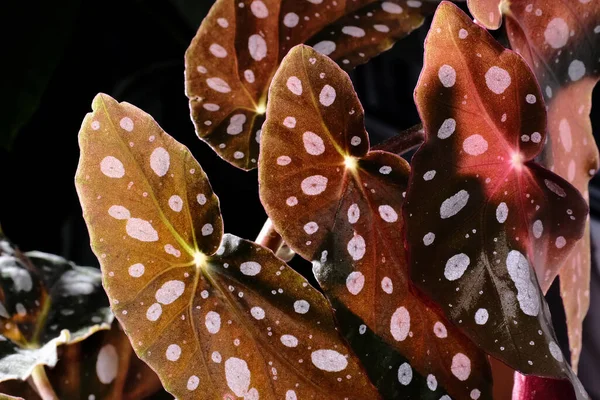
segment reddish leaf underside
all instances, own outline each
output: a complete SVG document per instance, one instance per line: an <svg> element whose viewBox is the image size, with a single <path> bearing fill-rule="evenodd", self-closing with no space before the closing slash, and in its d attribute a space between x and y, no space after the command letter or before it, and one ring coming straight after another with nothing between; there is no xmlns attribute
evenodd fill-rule
<svg viewBox="0 0 600 400"><path fill-rule="evenodd" d="M370 0L247 0L241 1L219 0L215 4L199 29L186 54L186 93L190 101L191 114L198 136L209 144L221 157L239 168L248 170L256 167L259 149L260 129L264 121L269 84L281 60L294 45L307 42L323 53L327 54L347 69L366 62L421 25L425 16L432 12L434 6L430 3L412 0L394 0L390 1Z"/></svg>
<svg viewBox="0 0 600 400"><path fill-rule="evenodd" d="M488 353L523 373L571 379L578 388L579 383L566 362L555 341L546 304L535 277L535 270L556 272L583 233L587 214L587 205L577 190L561 178L531 161L540 152L544 142L546 125L544 102L535 78L521 57L499 45L484 29L475 24L453 4L444 1L437 11L425 45L425 65L415 92L415 100L427 133L427 140L415 155L405 209L408 248L413 282L440 305L453 322Z"/></svg>
<svg viewBox="0 0 600 400"><path fill-rule="evenodd" d="M377 394L354 357L337 333L327 301L299 275L262 246L223 233L219 204L201 167L185 147L166 134L151 117L133 106L100 94L93 102L93 112L86 116L80 134L81 157L76 182L95 253L101 262L105 288L109 296L112 308L128 335L136 353L156 371L166 389L179 399L243 398L247 399L316 398L334 394L335 398L377 398Z"/></svg>
<svg viewBox="0 0 600 400"><path fill-rule="evenodd" d="M264 126L259 172L261 199L269 216L287 244L306 259L312 261L315 274L334 306L342 330L386 398L441 398L446 392L454 398L490 398L490 373L485 356L443 317L442 313L411 292L404 255L401 211L409 173L408 163L396 155L380 151L369 151L369 139L364 127L364 113L348 76L333 61L306 46L297 46L285 58L271 85L268 117Z"/></svg>
<svg viewBox="0 0 600 400"><path fill-rule="evenodd" d="M571 183L588 199L588 182L598 168L598 150L593 137L590 117L592 91L599 77L600 5L598 1L536 1L514 2L507 13L506 26L512 48L523 56L536 75L548 108L548 141L540 157L542 164ZM581 337L582 323L589 306L589 287L591 263L589 224L586 224L584 239L577 244L559 271L562 296L567 318L572 366L576 370L581 350ZM543 290L547 290L555 276L545 274L538 277Z"/></svg>
<svg viewBox="0 0 600 400"><path fill-rule="evenodd" d="M535 376L525 376L515 373L515 382L512 395L512 400L575 400L576 398L573 388L567 381L547 378L543 378Z"/></svg>

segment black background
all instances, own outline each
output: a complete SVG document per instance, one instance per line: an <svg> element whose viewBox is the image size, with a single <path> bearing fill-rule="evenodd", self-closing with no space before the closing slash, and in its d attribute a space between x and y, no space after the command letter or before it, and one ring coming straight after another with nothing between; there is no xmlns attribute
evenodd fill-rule
<svg viewBox="0 0 600 400"><path fill-rule="evenodd" d="M3 143L8 135L4 122L11 119L22 109L31 110L31 118L25 118L11 146L0 150L0 221L5 234L24 250L39 250L62 255L82 265L98 265L89 247L89 241L74 186L74 177L79 157L77 136L83 116L91 110L91 101L98 92L105 92L120 101L127 101L150 113L168 133L189 147L208 175L221 202L226 231L248 239L255 239L266 217L258 198L256 171L245 173L223 161L195 135L184 90L184 53L201 20L212 4L212 0L62 0L58 1L13 1L3 4L1 14L15 25L4 36L2 87L0 94L0 135ZM423 27L401 41L390 51L357 68L351 75L367 113L367 124L373 143L420 122L411 96L422 66L423 44L430 18ZM548 297L562 348L567 349L564 316L555 284ZM311 276L310 265L296 257L291 265L307 276ZM600 114L596 105L592 112L593 125L600 128ZM600 209L592 198L592 212L595 216ZM597 88L593 95L597 105L600 95ZM36 104L36 84L41 96Z"/></svg>

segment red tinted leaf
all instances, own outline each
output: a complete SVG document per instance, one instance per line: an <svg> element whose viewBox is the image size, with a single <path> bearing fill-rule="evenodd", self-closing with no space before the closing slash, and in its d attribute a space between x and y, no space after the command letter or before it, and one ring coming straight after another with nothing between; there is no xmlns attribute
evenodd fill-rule
<svg viewBox="0 0 600 400"><path fill-rule="evenodd" d="M203 399L244 397L252 399L317 398L334 394L335 398L377 398L377 394L368 381L356 360L337 333L327 301L300 276L265 248L230 235L223 236L219 204L201 167L185 147L166 134L150 116L126 103L120 104L106 95L98 95L93 104L93 113L87 115L80 133L81 158L76 182L95 252L101 263L105 285L113 310L125 329L137 354L157 372L167 390L179 399Z"/></svg>
<svg viewBox="0 0 600 400"><path fill-rule="evenodd" d="M407 222L407 238L413 282L440 305L453 322L488 353L523 373L562 378L567 377L578 383L556 344L544 298L533 271L557 271L583 233L588 208L578 191L563 179L531 161L542 149L546 125L544 102L535 78L521 57L505 49L454 5L444 2L438 9L426 41L425 65L415 93L415 99L427 133L427 140L415 155L405 211ZM426 178L435 172L434 180Z"/></svg>
<svg viewBox="0 0 600 400"><path fill-rule="evenodd" d="M598 168L598 150L595 144L589 117L591 106L591 93L599 77L599 61L600 5L597 1L563 1L545 2L537 1L517 2L511 5L506 25L512 47L524 57L536 75L548 107L548 143L540 157L540 162L571 183L588 199L588 181ZM582 322L587 312L589 304L589 285L591 265L589 227L587 225L584 240L580 241L562 267L560 273L561 292L566 312L573 367L576 371L581 349ZM554 274L540 276L542 289L547 290L554 278Z"/></svg>
<svg viewBox="0 0 600 400"><path fill-rule="evenodd" d="M502 15L505 8L508 7L509 0L467 0L469 10L477 22L489 29L498 29L502 22Z"/></svg>
<svg viewBox="0 0 600 400"><path fill-rule="evenodd" d="M263 124L269 84L281 60L294 45L307 41L349 69L388 49L393 43L421 25L425 15L433 11L432 5L425 2L410 0L379 1L375 0L300 1L296 0L248 0L240 1L218 0L201 26L186 54L186 90L197 134L210 145L224 159L242 169L255 169L259 151L260 129Z"/></svg>
<svg viewBox="0 0 600 400"><path fill-rule="evenodd" d="M444 318L443 314L412 293L409 284L403 244L401 209L409 171L407 162L396 155L380 151L369 151L369 139L364 127L364 114L349 78L335 63L306 46L297 46L284 59L271 87L268 117L264 126L259 172L261 199L277 230L292 248L313 263L313 271L333 304L345 335L355 349L386 398L426 398L435 394L439 399L445 392L456 398L490 397L489 367L484 355Z"/></svg>

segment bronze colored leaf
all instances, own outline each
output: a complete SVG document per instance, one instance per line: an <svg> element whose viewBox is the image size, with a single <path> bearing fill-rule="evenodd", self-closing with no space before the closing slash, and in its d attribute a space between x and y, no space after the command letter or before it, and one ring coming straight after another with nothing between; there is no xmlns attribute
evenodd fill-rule
<svg viewBox="0 0 600 400"><path fill-rule="evenodd" d="M36 365L54 366L57 361L57 346L81 341L98 330L109 329L113 317L108 306L108 301L102 289L100 272L95 268L77 266L61 257L39 252L22 253L0 234L0 381L15 379L25 380L29 377Z"/></svg>
<svg viewBox="0 0 600 400"><path fill-rule="evenodd" d="M546 130L545 105L534 75L520 56L502 47L482 28L475 24L453 4L444 1L437 11L425 45L425 64L414 95L427 135L426 143L415 153L405 209L407 224L407 241L413 282L440 305L451 320L485 351L522 373L572 380L580 398L585 398L585 392L563 357L555 339L545 299L533 272L555 273L583 234L588 211L586 203L577 190L566 181L532 161L542 150Z"/></svg>
<svg viewBox="0 0 600 400"><path fill-rule="evenodd" d="M475 19L475 21L487 28L493 30L497 29L501 26L503 13L508 6L513 3L509 0L467 0L469 10Z"/></svg>
<svg viewBox="0 0 600 400"><path fill-rule="evenodd" d="M491 398L490 373L485 355L448 322L439 310L411 291L403 243L403 225L402 210L409 172L409 165L399 156L381 151L369 151L369 139L364 127L364 113L349 78L334 62L307 46L297 46L285 58L271 85L268 117L264 126L259 172L261 199L269 216L284 239L296 252L312 262L315 274L334 307L343 332L361 359L385 398L448 398Z"/></svg>
<svg viewBox="0 0 600 400"><path fill-rule="evenodd" d="M201 167L185 147L166 134L151 117L133 106L100 94L92 104L93 112L86 116L80 134L81 157L76 182L95 253L101 262L105 288L109 296L112 308L125 330L138 356L156 371L166 389L179 399L206 399L243 397L247 399L344 398L379 398L360 365L337 333L328 303L323 296L267 249L231 235L223 235L219 204Z"/></svg>
<svg viewBox="0 0 600 400"><path fill-rule="evenodd" d="M523 56L537 77L548 108L548 141L539 159L542 164L571 183L588 199L588 182L598 169L598 149L594 140L590 118L592 91L599 78L600 6L598 1L571 1L563 0L550 2L537 0L526 2L513 2L506 18L506 27L512 47ZM591 262L589 223L583 237L559 269L561 291L567 319L572 365L576 371L581 350L582 324L589 306L589 289ZM543 291L547 290L555 277L555 273L538 275Z"/></svg>
<svg viewBox="0 0 600 400"><path fill-rule="evenodd" d="M397 40L407 35L422 24L424 19L435 8L431 3L412 0L381 1L377 0L246 0L240 1L218 0L201 25L186 54L186 93L190 101L191 114L198 136L205 141L223 158L237 167L247 170L255 168L258 158L261 127L265 118L268 89L272 78L282 59L293 46L307 42L323 53L330 56L346 69L350 69L389 48Z"/></svg>

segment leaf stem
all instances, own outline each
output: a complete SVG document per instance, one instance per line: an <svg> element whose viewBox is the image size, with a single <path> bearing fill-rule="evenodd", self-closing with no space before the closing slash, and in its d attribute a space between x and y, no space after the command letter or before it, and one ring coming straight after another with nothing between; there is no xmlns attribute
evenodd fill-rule
<svg viewBox="0 0 600 400"><path fill-rule="evenodd" d="M39 364L35 366L32 372L31 377L31 383L38 393L43 400L59 400L46 374L44 365Z"/></svg>
<svg viewBox="0 0 600 400"><path fill-rule="evenodd" d="M380 150L385 151L399 155L406 153L420 146L425 140L425 133L422 124L418 124L396 135L373 147L372 150Z"/></svg>
<svg viewBox="0 0 600 400"><path fill-rule="evenodd" d="M267 219L256 240L256 243L268 248L275 253L277 252L283 243L283 240L276 230L271 220Z"/></svg>

